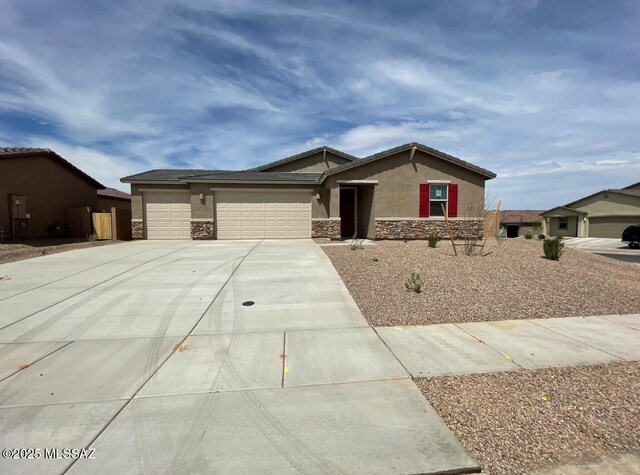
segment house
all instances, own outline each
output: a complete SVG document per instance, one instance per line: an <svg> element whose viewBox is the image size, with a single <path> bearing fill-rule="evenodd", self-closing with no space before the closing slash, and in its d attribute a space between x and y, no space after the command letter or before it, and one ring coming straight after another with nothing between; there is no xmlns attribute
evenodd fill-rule
<svg viewBox="0 0 640 475"><path fill-rule="evenodd" d="M113 188L106 188L97 190L97 200L95 210L98 211L109 212L113 208L127 210L131 210L131 195L129 194Z"/></svg>
<svg viewBox="0 0 640 475"><path fill-rule="evenodd" d="M542 227L544 219L541 215L545 210L504 210L500 212L500 227L506 231L506 237L511 238L522 237L529 233L534 235L533 223L539 222ZM544 232L541 228L539 232L544 234Z"/></svg>
<svg viewBox="0 0 640 475"><path fill-rule="evenodd" d="M4 238L21 238L63 236L69 233L68 210L72 208L96 207L97 191L106 187L51 150L44 148L28 148L2 147L0 151L0 201L0 226L3 231Z"/></svg>
<svg viewBox="0 0 640 475"><path fill-rule="evenodd" d="M132 232L135 239L209 239L298 238L324 237L334 239L356 236L374 239L424 239L432 232L446 233L442 208L444 204L453 232L459 237L471 231L482 234L485 181L495 177L494 173L450 155L417 143L409 143L361 159L329 147L320 147L245 171L195 170L153 170L122 178L121 182L131 184L132 206Z"/></svg>
<svg viewBox="0 0 640 475"><path fill-rule="evenodd" d="M556 207L542 213L546 223L547 233L551 236L568 236L579 237L620 238L623 230L631 224L640 224L640 181L620 189L605 189L565 205Z"/></svg>

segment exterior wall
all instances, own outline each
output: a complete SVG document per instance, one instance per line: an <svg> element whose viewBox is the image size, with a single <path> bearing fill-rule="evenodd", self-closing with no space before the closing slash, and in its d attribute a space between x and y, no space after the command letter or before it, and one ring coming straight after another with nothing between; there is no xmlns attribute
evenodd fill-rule
<svg viewBox="0 0 640 475"><path fill-rule="evenodd" d="M213 219L209 220L191 220L191 238L194 240L208 240L215 239L215 232Z"/></svg>
<svg viewBox="0 0 640 475"><path fill-rule="evenodd" d="M607 216L635 216L640 215L640 197L602 192L574 203L572 207L581 211L584 211L588 213L589 218Z"/></svg>
<svg viewBox="0 0 640 475"><path fill-rule="evenodd" d="M327 238L335 240L339 240L341 238L340 233L341 235L340 228L341 222L340 218L331 218L327 219L312 219L312 238Z"/></svg>
<svg viewBox="0 0 640 475"><path fill-rule="evenodd" d="M436 233L444 238L448 238L448 231L444 219L437 220L425 218L418 218L414 219L375 219L376 239L426 239L431 233ZM483 237L484 227L484 219L473 219L467 220L454 218L449 220L450 225L455 239L479 239Z"/></svg>
<svg viewBox="0 0 640 475"><path fill-rule="evenodd" d="M558 229L558 217L549 217L549 236L577 237L577 228L578 216L568 216L568 228L564 230Z"/></svg>
<svg viewBox="0 0 640 475"><path fill-rule="evenodd" d="M376 235L375 208L374 204L375 196L375 185L359 185L357 188L357 236L360 238L375 239Z"/></svg>
<svg viewBox="0 0 640 475"><path fill-rule="evenodd" d="M339 165L349 162L350 161L334 154L327 150L325 156L326 160L323 159L323 152L319 152L290 162L272 167L262 171L269 172L322 172Z"/></svg>
<svg viewBox="0 0 640 475"><path fill-rule="evenodd" d="M96 204L96 210L108 212L113 208L128 210L131 210L131 200L101 197L97 197Z"/></svg>
<svg viewBox="0 0 640 475"><path fill-rule="evenodd" d="M48 227L58 222L63 231L68 227L67 212L68 208L88 207L95 208L97 199L97 188L59 163L52 157L45 155L36 155L28 157L6 158L0 159L0 225L4 230L4 237L10 237L10 224L8 194L24 195L26 203L26 212L31 216L28 222L28 237L42 237L51 235Z"/></svg>
<svg viewBox="0 0 640 475"><path fill-rule="evenodd" d="M144 224L142 220L140 219L136 219L132 218L131 224L132 232L132 239L136 240L137 239L144 239L145 237L144 228Z"/></svg>
<svg viewBox="0 0 640 475"><path fill-rule="evenodd" d="M458 204L458 217L480 216L484 207L484 195L485 179L479 174L417 150L413 160L409 161L410 151L408 150L394 156L386 157L361 166L338 173L327 178L326 186L331 189L330 217L339 217L339 194L333 191L339 187L338 180L377 180L378 184L375 188L374 206L376 218L419 218L419 185L430 180L448 180L459 185Z"/></svg>

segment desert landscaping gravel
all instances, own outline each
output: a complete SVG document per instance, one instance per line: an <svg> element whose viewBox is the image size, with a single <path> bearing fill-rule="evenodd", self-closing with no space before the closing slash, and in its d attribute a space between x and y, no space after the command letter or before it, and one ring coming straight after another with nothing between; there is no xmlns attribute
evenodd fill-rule
<svg viewBox="0 0 640 475"><path fill-rule="evenodd" d="M374 326L415 325L513 319L560 317L634 313L640 313L640 265L618 261L574 249L566 249L559 262L543 259L542 242L522 239L511 239L498 243L492 240L487 243L483 256L454 256L449 242L441 241L436 248L429 248L425 241L378 241L375 246L365 246L361 249L351 250L349 246L322 246L331 260L368 322ZM424 282L422 293L407 292L404 284L413 272L417 272Z"/></svg>
<svg viewBox="0 0 640 475"><path fill-rule="evenodd" d="M477 461L483 465L485 473L498 475L528 473L559 464L597 459L607 454L632 453L640 448L640 362L625 362L600 365L462 376L442 377L415 381L419 388L444 421Z"/></svg>

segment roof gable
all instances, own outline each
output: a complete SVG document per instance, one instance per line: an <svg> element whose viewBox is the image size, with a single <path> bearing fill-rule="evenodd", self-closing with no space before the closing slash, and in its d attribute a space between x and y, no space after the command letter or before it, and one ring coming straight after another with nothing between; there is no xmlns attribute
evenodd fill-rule
<svg viewBox="0 0 640 475"><path fill-rule="evenodd" d="M333 168L324 173L325 177L332 175L373 162L374 161L386 158L408 150L412 150L412 155L416 149L433 156L470 170L489 179L495 178L496 174L490 171L472 164L463 160L419 143L413 142L389 149L369 156L362 159Z"/></svg>
<svg viewBox="0 0 640 475"><path fill-rule="evenodd" d="M256 172L267 171L278 166L283 165L320 153L326 154L328 152L335 156L343 159L350 163L351 162L359 160L358 158L327 146L323 146L294 155L272 162L247 170Z"/></svg>

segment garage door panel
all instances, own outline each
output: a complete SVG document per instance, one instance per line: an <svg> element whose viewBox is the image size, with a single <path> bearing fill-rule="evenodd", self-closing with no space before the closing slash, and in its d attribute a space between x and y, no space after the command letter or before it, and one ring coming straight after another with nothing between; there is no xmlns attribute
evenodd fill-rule
<svg viewBox="0 0 640 475"><path fill-rule="evenodd" d="M146 225L147 239L190 239L190 221L191 217L190 196L188 190L183 193L165 192L155 192L145 193L143 196L145 204Z"/></svg>
<svg viewBox="0 0 640 475"><path fill-rule="evenodd" d="M307 238L311 237L311 194L307 192L294 193L273 191L265 192L237 192L216 192L216 221L218 239L248 239Z"/></svg>
<svg viewBox="0 0 640 475"><path fill-rule="evenodd" d="M640 216L613 216L611 217L594 217L589 219L589 237L610 238L620 239L625 228L633 224L640 224Z"/></svg>

